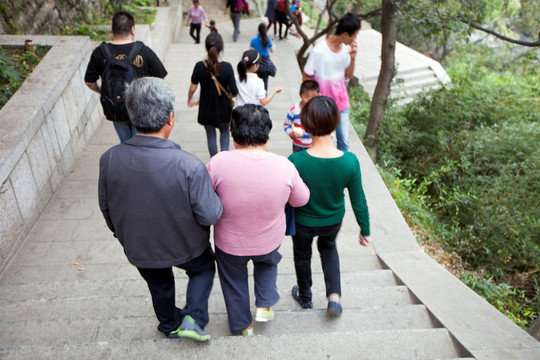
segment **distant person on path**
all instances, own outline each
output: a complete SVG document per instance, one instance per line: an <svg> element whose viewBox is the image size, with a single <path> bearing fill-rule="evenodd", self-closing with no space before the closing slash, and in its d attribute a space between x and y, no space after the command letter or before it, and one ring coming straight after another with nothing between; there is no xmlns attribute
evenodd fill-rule
<svg viewBox="0 0 540 360"><path fill-rule="evenodd" d="M314 47L309 56L303 71L303 80L311 79L315 80L319 83L321 95L329 96L335 101L340 111L340 120L339 125L336 130L337 144L338 149L344 151L349 151L349 118L350 108L349 99L345 82L345 78L351 79L354 73L355 61L357 50L356 38L361 26L359 18L355 15L351 13L347 13L340 19L334 34L325 40L320 42Z"/></svg>
<svg viewBox="0 0 540 360"><path fill-rule="evenodd" d="M199 0L193 0L193 5L189 8L188 16L186 21L186 25L190 24L190 36L194 39L196 44L200 44L200 35L202 20L205 19L205 25L208 26L208 18L203 8L199 3Z"/></svg>
<svg viewBox="0 0 540 360"><path fill-rule="evenodd" d="M301 10L300 5L300 0L295 0L291 6L290 9L292 14L296 17L298 24L299 27L301 27L303 23ZM294 24L291 24L291 35L298 35L298 30Z"/></svg>
<svg viewBox="0 0 540 360"><path fill-rule="evenodd" d="M182 150L180 146L168 139L175 122L175 95L171 86L160 78L146 77L132 81L126 91L126 102L131 121L139 132L125 143L112 147L101 156L99 182L99 205L108 226L122 245L129 262L135 266L148 285L155 313L159 322L158 329L171 339L184 337L206 342L212 336L203 329L209 321L208 310L208 299L212 288L215 271L214 256L209 240L209 226L216 223L222 213L222 205L213 188L205 165L195 156ZM186 303L183 310L175 306L175 281L172 266L185 270L189 279L186 294Z"/></svg>
<svg viewBox="0 0 540 360"><path fill-rule="evenodd" d="M231 117L232 107L230 98L238 94L235 78L234 71L230 63L221 60L221 55L224 48L223 40L220 34L216 32L208 35L205 42L207 52L207 56L206 60L197 62L193 70L191 78L191 84L188 91L188 106L192 106L192 98L200 83L200 94L198 116L198 123L204 126L207 137L207 142L210 156L214 156L218 151L217 144L216 127L220 132L220 151L227 151L229 148L229 125Z"/></svg>
<svg viewBox="0 0 540 360"><path fill-rule="evenodd" d="M258 52L254 50L248 50L243 53L242 58L237 65L237 75L235 75L236 83L238 90L238 95L236 101L236 105L239 106L246 104L258 104L265 106L271 101L276 94L282 91L282 86L279 86L275 89L267 96L263 81L256 73L260 65L262 59Z"/></svg>
<svg viewBox="0 0 540 360"><path fill-rule="evenodd" d="M288 32L291 24L287 14L286 11L286 5L285 0L278 0L276 13L276 17L279 24L279 38L280 40L285 39L287 39ZM282 35L282 26L285 25L285 29L283 37Z"/></svg>
<svg viewBox="0 0 540 360"><path fill-rule="evenodd" d="M303 108L301 114L301 123L313 139L312 146L307 150L291 154L289 158L298 170L300 175L309 188L311 196L307 205L295 209L296 233L293 237L293 250L297 284L292 289L292 296L305 310L313 307L311 289L312 285L311 262L313 238L317 236L317 247L320 254L328 303L327 314L331 316L339 316L343 311L340 303L341 291L339 258L336 244L336 240L345 212L344 189L347 188L351 204L360 229L359 243L363 246L368 246L371 242L368 208L362 186L360 166L357 158L352 152L344 152L335 148L332 142L331 134L339 124L339 111L333 99L325 96L318 96L311 99Z"/></svg>
<svg viewBox="0 0 540 360"><path fill-rule="evenodd" d="M236 107L233 111L231 126L231 131L236 150L220 153L211 159L207 165L214 188L220 197L224 208L223 215L214 227L214 242L219 275L228 315L229 327L232 333L253 336L252 315L250 311L250 302L247 263L252 260L256 302L255 322L267 322L273 320L275 315L271 308L279 301L279 295L276 285L277 265L282 258L278 250L283 240L285 232L285 214L284 209L287 202L292 206L302 206L308 201L309 191L300 178L294 166L283 157L266 151L267 144L272 124L268 111L262 106L250 104Z"/></svg>
<svg viewBox="0 0 540 360"><path fill-rule="evenodd" d="M240 20L243 12L246 5L244 0L227 0L226 8L224 12L225 14L228 8L230 12L230 17L233 24L234 29L233 34L233 41L236 42L238 38L240 31Z"/></svg>
<svg viewBox="0 0 540 360"><path fill-rule="evenodd" d="M140 41L134 42L135 30L134 17L127 11L119 11L112 17L112 30L114 38L111 43L101 43L92 53L85 74L85 84L92 90L101 95L101 101L106 118L112 122L122 144L138 132L130 121L125 106L124 87L127 80L131 81L135 78L150 76L164 78L167 72L156 54ZM112 68L107 69L107 77L110 81L104 85L104 73L108 63L118 62L122 65L131 67L129 72L133 78L129 79L124 79ZM96 82L101 76L101 86Z"/></svg>
<svg viewBox="0 0 540 360"><path fill-rule="evenodd" d="M267 36L266 27L265 23L260 23L258 27L258 35L252 38L250 44L251 49L255 50L259 53L261 57L261 61L259 67L257 71L257 75L263 80L265 90L268 91L268 77L270 76L275 77L276 73L276 68L271 59L269 54L274 52L274 45L272 40Z"/></svg>
<svg viewBox="0 0 540 360"><path fill-rule="evenodd" d="M309 100L314 97L319 95L319 86L317 82L313 80L306 80L301 83L299 94L301 100L291 107L291 108L287 114L284 124L284 130L293 141L292 150L294 152L303 151L312 146L312 140L309 134L304 129L301 123L300 116L302 109Z"/></svg>
<svg viewBox="0 0 540 360"><path fill-rule="evenodd" d="M216 26L216 24L214 20L210 20L209 25L207 26L209 29L210 33L218 32L218 30Z"/></svg>
<svg viewBox="0 0 540 360"><path fill-rule="evenodd" d="M276 37L277 31L277 0L268 0L265 15L268 19L267 31L271 29L272 24L274 28L273 35L274 33L273 39L277 38Z"/></svg>

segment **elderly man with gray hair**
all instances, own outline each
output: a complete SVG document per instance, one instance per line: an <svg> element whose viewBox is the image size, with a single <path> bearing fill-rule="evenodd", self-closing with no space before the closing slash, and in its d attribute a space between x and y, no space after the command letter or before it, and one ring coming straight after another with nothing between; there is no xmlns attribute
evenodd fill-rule
<svg viewBox="0 0 540 360"><path fill-rule="evenodd" d="M100 161L99 192L99 205L108 226L123 247L129 262L135 266L148 285L156 316L159 321L158 329L169 338L185 337L205 342L212 337L203 329L209 321L208 310L208 299L212 288L215 271L214 254L209 242L210 225L215 224L222 214L222 205L214 190L205 165L195 156L181 149L179 145L168 139L175 122L174 105L176 97L171 86L159 78L145 77L133 81L126 90L126 104L130 118L139 133L124 143L111 148L102 155ZM186 303L183 309L177 308L175 302L175 281L172 266L185 270L189 278L186 295Z"/></svg>

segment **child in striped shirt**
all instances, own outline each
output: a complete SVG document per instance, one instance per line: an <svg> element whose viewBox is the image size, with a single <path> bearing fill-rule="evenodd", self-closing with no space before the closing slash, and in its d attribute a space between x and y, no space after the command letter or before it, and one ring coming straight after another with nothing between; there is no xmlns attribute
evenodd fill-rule
<svg viewBox="0 0 540 360"><path fill-rule="evenodd" d="M287 114L284 124L284 130L289 136L293 142L292 148L293 152L303 151L311 146L312 140L309 134L305 132L300 120L300 113L302 108L311 98L319 95L319 86L317 82L313 80L306 80L302 82L299 93L301 100L291 107L291 108Z"/></svg>

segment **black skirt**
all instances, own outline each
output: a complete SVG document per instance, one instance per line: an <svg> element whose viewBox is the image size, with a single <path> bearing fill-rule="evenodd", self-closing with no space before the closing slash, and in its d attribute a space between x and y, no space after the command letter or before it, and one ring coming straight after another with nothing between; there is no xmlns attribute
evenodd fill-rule
<svg viewBox="0 0 540 360"><path fill-rule="evenodd" d="M269 76L275 77L276 73L276 68L269 56L261 56L261 61L259 67L257 71L257 75L262 78L262 77Z"/></svg>

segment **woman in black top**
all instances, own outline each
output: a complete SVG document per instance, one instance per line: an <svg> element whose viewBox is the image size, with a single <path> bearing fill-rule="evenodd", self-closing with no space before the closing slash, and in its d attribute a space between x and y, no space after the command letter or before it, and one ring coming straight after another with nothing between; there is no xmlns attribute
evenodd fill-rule
<svg viewBox="0 0 540 360"><path fill-rule="evenodd" d="M208 55L206 60L197 62L194 68L191 78L191 83L188 93L188 106L191 106L191 100L199 84L201 86L198 117L198 123L204 126L206 131L208 147L211 156L213 156L218 152L216 138L216 128L220 129L220 150L225 151L229 149L229 125L231 117L232 107L230 98L237 95L238 91L236 85L233 68L230 63L220 60L220 56L223 50L223 40L220 34L216 32L208 35L205 42Z"/></svg>

